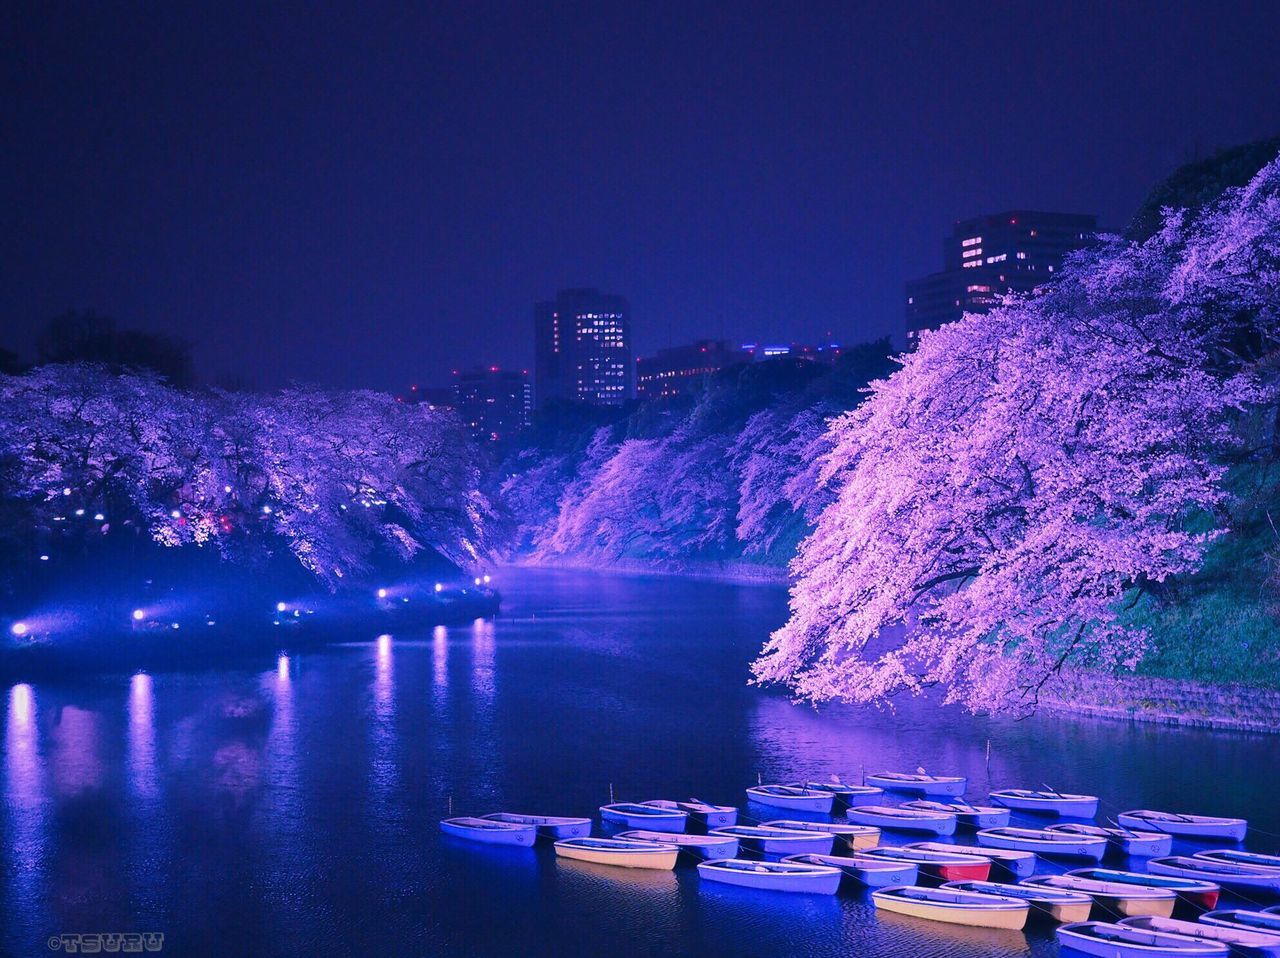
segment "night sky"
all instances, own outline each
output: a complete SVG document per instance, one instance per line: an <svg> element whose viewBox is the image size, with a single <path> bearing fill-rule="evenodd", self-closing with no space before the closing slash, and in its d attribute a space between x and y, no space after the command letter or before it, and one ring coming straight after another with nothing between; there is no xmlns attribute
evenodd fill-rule
<svg viewBox="0 0 1280 958"><path fill-rule="evenodd" d="M38 326L66 308L93 308L128 325L188 336L202 377L268 387L293 379L390 389L447 382L450 368L481 362L528 368L532 363L532 303L564 285L595 285L630 297L638 352L700 337L857 341L901 332L903 279L939 268L941 238L953 219L1015 207L1097 213L1106 226L1123 226L1152 183L1198 152L1280 133L1280 3L1185 3L862 4L600 3L572 6L422 3L391 5L34 3L0 12L4 57L0 59L0 344L30 353Z"/></svg>

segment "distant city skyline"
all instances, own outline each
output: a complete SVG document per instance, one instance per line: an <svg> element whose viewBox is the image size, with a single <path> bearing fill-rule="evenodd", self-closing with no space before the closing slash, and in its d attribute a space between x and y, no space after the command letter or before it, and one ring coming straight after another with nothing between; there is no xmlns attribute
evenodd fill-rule
<svg viewBox="0 0 1280 958"><path fill-rule="evenodd" d="M189 337L199 380L267 387L295 381L392 389L409 382L447 383L450 370L480 363L532 368L529 304L552 290L587 284L627 295L637 356L700 339L852 342L901 335L903 282L937 268L937 240L957 220L999 209L1089 210L1108 228L1123 227L1152 186L1194 155L1280 133L1280 99L1257 92L1280 88L1280 60L1273 53L1280 8L1234 2L1185 5L1156 18L1142 5L1015 7L989 18L942 5L725 8L601 3L575 9L500 3L484 15L428 4L387 16L323 6L302 17L286 7L261 7L248 31L238 10L215 5L175 5L161 9L28 5L9 16L14 55L0 79L7 145L1 160L0 345L31 354L40 326L69 309L93 309L126 327Z"/></svg>

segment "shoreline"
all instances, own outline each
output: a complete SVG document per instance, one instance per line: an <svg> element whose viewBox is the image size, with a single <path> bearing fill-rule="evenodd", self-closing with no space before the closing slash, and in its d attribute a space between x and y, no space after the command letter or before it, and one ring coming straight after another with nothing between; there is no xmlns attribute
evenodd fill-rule
<svg viewBox="0 0 1280 958"><path fill-rule="evenodd" d="M522 556L505 558L502 563L513 568L582 571L601 573L614 573L633 576L672 577L714 581L736 584L783 585L789 582L788 569L733 560L688 562L680 560L666 560L659 562L635 559L610 561L606 563L559 558L545 559Z"/></svg>

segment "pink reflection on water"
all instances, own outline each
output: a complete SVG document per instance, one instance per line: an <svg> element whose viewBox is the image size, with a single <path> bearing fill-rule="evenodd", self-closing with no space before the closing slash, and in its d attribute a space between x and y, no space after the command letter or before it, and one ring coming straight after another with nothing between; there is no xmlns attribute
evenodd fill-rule
<svg viewBox="0 0 1280 958"><path fill-rule="evenodd" d="M130 787L137 796L151 798L157 792L153 689L151 676L140 672L131 677L128 705L128 766Z"/></svg>
<svg viewBox="0 0 1280 958"><path fill-rule="evenodd" d="M4 912L14 916L33 906L33 898L43 886L43 873L46 861L47 807L45 796L44 770L39 756L39 738L35 694L28 684L17 684L9 690L6 728L4 800L0 807L5 814L5 826L0 832L6 839L4 859L12 869L12 880L7 883L9 896Z"/></svg>
<svg viewBox="0 0 1280 958"><path fill-rule="evenodd" d="M287 655L282 654L278 656L277 667L277 676L280 681L284 683L288 683L290 676L290 661Z"/></svg>
<svg viewBox="0 0 1280 958"><path fill-rule="evenodd" d="M495 659L495 634L493 621L477 617L472 624L472 690L485 705L491 704L495 691L494 663Z"/></svg>
<svg viewBox="0 0 1280 958"><path fill-rule="evenodd" d="M436 690L442 692L446 690L448 685L448 636L447 629L442 625L437 625L433 631L433 684Z"/></svg>

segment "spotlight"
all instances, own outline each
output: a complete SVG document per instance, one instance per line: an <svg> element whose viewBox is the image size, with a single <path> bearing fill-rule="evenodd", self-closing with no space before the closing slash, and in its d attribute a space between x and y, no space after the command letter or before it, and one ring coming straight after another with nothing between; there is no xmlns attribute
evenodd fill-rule
<svg viewBox="0 0 1280 958"><path fill-rule="evenodd" d="M287 604L284 602L277 602L276 607L276 612L284 612L287 608Z"/></svg>
<svg viewBox="0 0 1280 958"><path fill-rule="evenodd" d="M490 575L486 574L482 577L485 584L489 584L491 581Z"/></svg>
<svg viewBox="0 0 1280 958"><path fill-rule="evenodd" d="M144 610L140 609L135 609L132 613L132 617L135 622L141 621L145 618L145 614Z"/></svg>
<svg viewBox="0 0 1280 958"><path fill-rule="evenodd" d="M384 599L387 597L388 593L386 588L379 588L377 591L377 597L380 599Z"/></svg>
<svg viewBox="0 0 1280 958"><path fill-rule="evenodd" d="M23 622L19 621L12 624L10 631L16 637L24 637L28 632L28 626Z"/></svg>
<svg viewBox="0 0 1280 958"><path fill-rule="evenodd" d="M440 593L444 587L441 583L437 582L434 586L434 590L436 593Z"/></svg>

